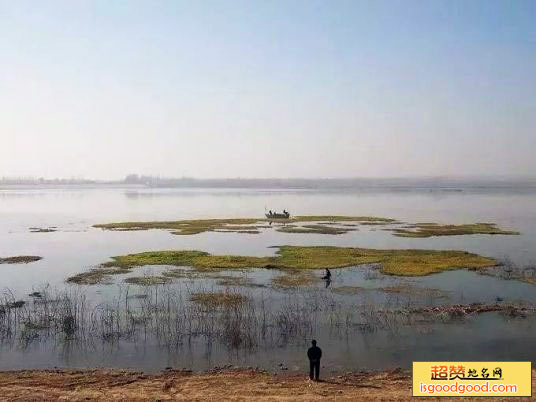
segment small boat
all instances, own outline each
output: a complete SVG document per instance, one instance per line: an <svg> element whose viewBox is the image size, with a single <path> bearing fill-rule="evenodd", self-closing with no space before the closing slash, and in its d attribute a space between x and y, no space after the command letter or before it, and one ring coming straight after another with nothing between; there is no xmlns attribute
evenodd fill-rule
<svg viewBox="0 0 536 402"><path fill-rule="evenodd" d="M289 219L290 217L290 216L289 212L285 211L281 212L283 213L271 212L270 210L270 212L265 214L266 218L269 219Z"/></svg>

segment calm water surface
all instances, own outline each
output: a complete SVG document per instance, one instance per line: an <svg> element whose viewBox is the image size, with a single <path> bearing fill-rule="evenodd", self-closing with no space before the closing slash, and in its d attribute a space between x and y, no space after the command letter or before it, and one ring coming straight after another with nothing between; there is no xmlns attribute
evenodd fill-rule
<svg viewBox="0 0 536 402"><path fill-rule="evenodd" d="M340 192L279 190L141 189L86 188L82 189L11 189L0 190L0 256L41 255L44 260L26 265L2 265L1 287L24 299L31 292L48 284L52 288L79 288L95 301L113 299L123 278L114 278L118 285L84 286L65 285L65 278L108 260L110 256L160 249L197 249L216 254L273 255L273 245L325 245L390 248L460 249L514 262L519 265L532 265L536 260L536 193L524 191L455 191L423 190L403 191L369 190ZM370 332L359 330L335 330L321 322L312 329L323 350L325 369L335 371L365 368L408 367L412 360L536 360L535 319L512 319L489 313L454 322L438 322ZM167 350L149 339L144 342L95 343L89 348L42 339L22 347L15 339L0 345L0 368L61 367L122 367L158 370L168 366L202 369L229 364L257 366L272 370L287 366L289 370L303 369L306 338L289 340L271 339L252 349L231 348L217 339L194 339L176 350ZM95 223L142 220L169 220L194 218L263 217L265 209L287 209L298 215L370 215L395 218L403 221L452 223L495 222L502 228L521 231L521 236L462 236L421 239L398 238L373 226L360 226L358 231L336 236L279 233L267 228L257 235L225 233L204 233L192 236L175 236L165 231L113 232L92 228ZM301 292L342 305L345 312L367 304L397 306L483 302L536 302L536 286L517 281L508 281L463 270L447 272L420 278L398 278L382 276L374 267L356 267L334 271L332 285L326 289L323 283ZM275 307L295 291L271 288L271 278L282 273L263 270L228 272L223 274L245 276L262 287L245 289L253 300L268 298ZM181 290L221 288L214 279L185 280L168 285ZM431 288L437 292L428 296L380 291L382 287L399 286ZM353 286L372 289L358 294L340 294L336 287ZM142 267L134 275L160 273L165 267ZM29 227L58 227L55 233L30 233ZM133 291L143 291L133 285Z"/></svg>

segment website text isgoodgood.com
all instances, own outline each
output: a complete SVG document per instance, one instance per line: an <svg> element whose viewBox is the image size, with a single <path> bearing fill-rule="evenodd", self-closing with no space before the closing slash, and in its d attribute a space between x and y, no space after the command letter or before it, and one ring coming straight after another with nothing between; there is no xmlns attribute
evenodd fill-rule
<svg viewBox="0 0 536 402"><path fill-rule="evenodd" d="M491 394L508 393L516 394L518 389L516 384L492 384L488 381L481 384L464 384L457 382L450 384L428 384L421 382L420 385L420 393L427 393L431 395L442 393L456 393L462 395L466 395L474 393L487 393Z"/></svg>

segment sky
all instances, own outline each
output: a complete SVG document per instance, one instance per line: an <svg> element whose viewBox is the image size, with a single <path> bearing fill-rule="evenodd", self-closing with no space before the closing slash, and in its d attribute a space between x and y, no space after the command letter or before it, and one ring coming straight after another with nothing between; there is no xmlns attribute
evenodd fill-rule
<svg viewBox="0 0 536 402"><path fill-rule="evenodd" d="M121 1L50 1L0 0L0 176L119 178L130 173L175 177L217 178L222 177L376 177L532 175L536 172L536 1L530 0L444 0L362 1L322 0Z"/></svg>

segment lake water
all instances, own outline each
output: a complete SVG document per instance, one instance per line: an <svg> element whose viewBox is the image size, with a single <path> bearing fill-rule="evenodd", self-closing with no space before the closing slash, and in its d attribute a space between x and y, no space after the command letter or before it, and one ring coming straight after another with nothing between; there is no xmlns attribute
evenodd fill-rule
<svg viewBox="0 0 536 402"><path fill-rule="evenodd" d="M39 255L44 260L23 265L1 265L1 287L30 302L27 295L46 286L57 289L77 289L95 303L114 301L119 289L124 290L123 277L114 278L116 284L91 286L66 285L65 279L108 260L110 256L153 250L172 249L197 249L215 254L274 255L276 245L323 245L388 248L459 249L510 261L523 267L536 263L536 192L521 190L494 190L488 189L453 191L418 189L402 191L364 189L351 191L208 189L76 188L10 188L0 190L0 256ZM307 289L279 289L271 286L271 279L281 273L267 270L229 271L221 275L242 275L260 287L242 289L256 303L267 299L274 314L300 299L305 304L324 303L308 332L285 339L272 328L271 336L252 347L232 347L223 339L192 338L173 349L166 348L151 338L115 342L93 341L90 347L41 336L22 346L14 336L0 345L0 368L93 367L102 366L158 370L168 366L202 369L225 365L257 366L271 370L302 370L305 366L304 355L307 343L315 336L323 350L325 370L340 371L367 368L409 367L413 360L536 360L535 320L531 318L508 318L496 313L487 313L460 320L432 321L415 325L383 325L373 329L347 324L334 323L333 315L349 315L372 304L376 308L465 303L536 302L536 286L518 281L505 280L464 270L452 271L420 278L398 278L382 276L375 267L354 267L333 271L333 281L327 289L322 282ZM521 231L520 236L491 236L483 235L440 237L424 239L399 238L374 226L360 226L358 230L335 236L315 234L287 234L264 228L260 234L206 233L190 236L177 236L161 230L113 232L92 228L93 224L124 221L171 220L202 218L262 217L266 209L279 210L284 208L296 215L349 215L390 217L407 222L469 223L478 222L496 222L501 228ZM224 288L214 278L177 280L164 288L186 292ZM415 289L430 289L434 292L388 292L384 289L394 286ZM356 294L344 294L336 290L344 285L370 289ZM136 275L160 272L166 267L143 267L136 270ZM56 233L31 233L30 227L57 227ZM130 286L132 292L146 292L145 288Z"/></svg>

